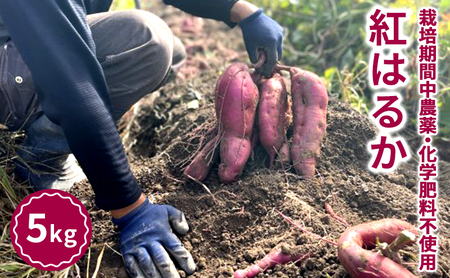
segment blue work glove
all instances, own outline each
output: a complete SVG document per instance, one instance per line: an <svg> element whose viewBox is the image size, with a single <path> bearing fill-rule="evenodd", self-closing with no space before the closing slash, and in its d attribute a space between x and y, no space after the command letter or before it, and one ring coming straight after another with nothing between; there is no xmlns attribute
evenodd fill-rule
<svg viewBox="0 0 450 278"><path fill-rule="evenodd" d="M264 12L260 9L255 12L240 22L239 25L242 31L245 44L250 60L253 64L257 63L260 49L264 51L266 55L266 60L260 72L266 77L269 77L273 70L278 60L281 60L282 54L283 28L275 21L263 13Z"/></svg>
<svg viewBox="0 0 450 278"><path fill-rule="evenodd" d="M151 277L178 278L180 277L175 266L169 254L175 259L178 264L186 273L191 274L195 271L196 266L191 255L183 246L181 242L178 238L172 231L171 226L178 234L186 234L189 229L187 222L183 213L171 206L150 204L147 198L144 203L120 219L113 219L113 221L118 227L120 231L120 246L126 268L131 277Z"/></svg>

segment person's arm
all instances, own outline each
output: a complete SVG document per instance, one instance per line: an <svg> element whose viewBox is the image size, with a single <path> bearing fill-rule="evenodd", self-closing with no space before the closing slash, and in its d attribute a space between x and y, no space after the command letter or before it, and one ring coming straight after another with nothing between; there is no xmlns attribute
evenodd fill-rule
<svg viewBox="0 0 450 278"><path fill-rule="evenodd" d="M235 27L236 23L230 20L230 12L235 3L239 0L163 0L164 4L171 5L181 10L196 16L222 21L231 27Z"/></svg>
<svg viewBox="0 0 450 278"><path fill-rule="evenodd" d="M237 1L232 7L230 11L230 21L236 23L238 23L252 14L258 10L258 7L248 2L244 1Z"/></svg>
<svg viewBox="0 0 450 278"><path fill-rule="evenodd" d="M145 198L144 194L141 193L140 197L134 202L131 204L125 207L113 210L111 210L111 215L113 218L114 219L119 219L123 217L128 214L141 205L145 202L146 198Z"/></svg>
<svg viewBox="0 0 450 278"><path fill-rule="evenodd" d="M110 102L106 83L102 69L96 58L95 47L90 30L86 22L86 8L82 0L1 0L0 5L0 13L9 32L19 51L31 72L36 86L39 100L45 113L49 119L62 127L71 149L87 176L95 191L97 207L108 210L123 208L137 201L141 195L141 190L130 170L122 144L110 112Z"/></svg>
<svg viewBox="0 0 450 278"><path fill-rule="evenodd" d="M91 14L103 12L107 12L111 6L113 0L86 0L88 1L84 1L87 6L86 9L87 14Z"/></svg>
<svg viewBox="0 0 450 278"><path fill-rule="evenodd" d="M237 23L241 28L246 47L251 63L257 63L260 50L265 53L265 61L262 67L257 70L266 77L270 77L277 62L281 59L282 53L283 29L279 24L269 17L260 9L248 2L243 0L163 0L165 4L172 5L184 11L199 17L208 18L223 21L231 27L234 27Z"/></svg>
<svg viewBox="0 0 450 278"><path fill-rule="evenodd" d="M120 230L121 251L127 271L133 277L153 277L159 272L165 277L180 277L169 253L188 274L194 272L196 267L192 257L171 229L183 235L189 228L183 213L170 206L164 205L152 205L145 197L130 171L123 147L109 109L110 103L103 72L95 56L95 46L86 22L86 8L81 0L0 0L0 12L15 43L33 75L38 92L38 96L47 117L62 127L72 150L89 179L96 194L96 205L103 209L112 210L113 220Z"/></svg>
<svg viewBox="0 0 450 278"><path fill-rule="evenodd" d="M164 3L175 7L186 12L200 17L213 19L223 21L232 27L259 9L258 7L246 1L238 0L208 0L204 1L198 0L163 0Z"/></svg>

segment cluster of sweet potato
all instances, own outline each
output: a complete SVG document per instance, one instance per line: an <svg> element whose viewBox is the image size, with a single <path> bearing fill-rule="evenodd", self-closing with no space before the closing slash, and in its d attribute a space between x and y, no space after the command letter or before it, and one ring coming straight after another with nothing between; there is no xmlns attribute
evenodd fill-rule
<svg viewBox="0 0 450 278"><path fill-rule="evenodd" d="M298 174L310 179L315 173L316 158L320 155L321 142L326 130L326 112L328 97L326 89L320 78L311 72L292 67L277 66L271 78L263 78L256 73L252 73L247 65L240 63L234 63L228 67L219 79L216 85L215 108L217 118L218 132L217 136L209 142L205 144L185 170L185 175L199 181L205 179L211 167L215 161L220 155L219 176L222 181L228 183L236 180L242 172L255 144L259 141L270 157L270 167L272 167L276 158L282 165L288 165L291 161ZM291 78L291 86L292 106L289 100L284 77L280 74L281 70L288 70ZM291 147L286 136L286 130L293 123L293 132ZM215 151L218 146L220 151Z"/></svg>
<svg viewBox="0 0 450 278"><path fill-rule="evenodd" d="M325 86L319 77L313 73L297 68L277 65L271 78L263 78L255 72L251 72L247 65L240 63L234 63L226 69L216 84L215 107L217 119L217 135L203 146L183 173L193 179L200 181L206 178L211 167L220 156L219 177L224 182L231 182L236 180L242 172L258 140L270 157L270 168L276 161L282 165L292 163L297 173L309 179L315 174L316 159L320 154L321 142L326 132L326 114L328 95ZM396 253L393 243L402 231L409 231L417 235L415 228L408 223L394 219L383 219L383 220L366 223L349 228L341 237L338 243L329 241L337 247L340 261L351 277L359 278L372 277L384 278L405 277L416 277L402 266L401 262L384 255L385 250ZM279 250L274 250L256 264L235 272L235 278L254 277L266 269L281 264L302 259L307 255L284 253ZM288 70L290 75L292 105L289 99L284 77L280 74L281 70ZM374 248L377 241L390 243L387 249L381 249L376 252L367 249ZM326 211L343 224L350 226L343 218L336 216L330 207ZM286 131L292 125L292 141L287 140ZM409 244L413 241L408 239L405 243ZM400 248L404 245L394 244Z"/></svg>

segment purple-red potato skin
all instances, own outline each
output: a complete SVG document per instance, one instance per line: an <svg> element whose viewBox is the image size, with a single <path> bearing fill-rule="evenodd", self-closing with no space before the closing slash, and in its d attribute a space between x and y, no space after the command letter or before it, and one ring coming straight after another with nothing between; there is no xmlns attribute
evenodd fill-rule
<svg viewBox="0 0 450 278"><path fill-rule="evenodd" d="M228 183L235 181L241 173L251 153L252 149L251 137L255 118L256 110L259 98L259 92L250 75L249 69L245 64L239 63L235 63L228 67L218 81L216 87L216 95L215 104L216 114L219 124L219 134L222 136L220 144L220 151L221 163L219 166L219 177L223 182Z"/></svg>
<svg viewBox="0 0 450 278"><path fill-rule="evenodd" d="M266 269L270 269L274 267L279 264L286 264L286 263L299 260L302 257L299 255L293 255L285 254L280 250L276 250L278 251L273 251L267 255L261 260L255 264L250 266L243 270L237 270L234 274L234 278L251 278L255 277L260 273L266 270Z"/></svg>
<svg viewBox="0 0 450 278"><path fill-rule="evenodd" d="M252 148L251 141L245 138L241 138L233 136L224 136L220 144L220 154L222 162L219 166L219 176L222 182L229 183L235 181L241 173L247 161L251 154Z"/></svg>
<svg viewBox="0 0 450 278"><path fill-rule="evenodd" d="M288 107L288 103L286 86L283 77L279 75L276 75L271 78L265 79L260 86L260 99L258 115L259 137L261 144L269 155L270 157L270 168L272 168L275 157L282 146L286 139L286 114Z"/></svg>
<svg viewBox="0 0 450 278"><path fill-rule="evenodd" d="M188 165L184 171L184 175L194 179L200 181L204 180L207 176L211 167L218 158L220 152L216 148L218 145L218 136L216 136L205 145L195 157L192 162Z"/></svg>
<svg viewBox="0 0 450 278"><path fill-rule="evenodd" d="M391 243L402 231L407 230L417 235L418 233L415 227L408 223L397 219L385 219L358 225L350 228L345 231L340 238L338 244L338 255L341 263L352 278L418 278L400 265L388 258L367 249L375 248L377 236L381 242Z"/></svg>
<svg viewBox="0 0 450 278"><path fill-rule="evenodd" d="M320 155L321 143L326 131L326 115L328 96L326 88L322 81L318 76L311 72L302 70L297 68L291 68L290 72L291 78L291 86L293 118L293 136L291 150L291 155L292 161L297 173L308 179L313 177L315 173L316 160Z"/></svg>

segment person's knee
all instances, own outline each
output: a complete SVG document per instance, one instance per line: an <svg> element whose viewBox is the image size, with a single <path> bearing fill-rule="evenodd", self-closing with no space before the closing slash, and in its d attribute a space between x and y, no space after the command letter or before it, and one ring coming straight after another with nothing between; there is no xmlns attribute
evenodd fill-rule
<svg viewBox="0 0 450 278"><path fill-rule="evenodd" d="M157 59L160 66L168 68L172 64L173 46L173 36L171 30L164 21L152 13L140 10L127 10L93 15L87 18L89 22L97 49L97 55L100 59L109 56L119 55L128 52L134 52L137 61L144 61L147 59ZM141 57L136 57L137 55L141 55Z"/></svg>
<svg viewBox="0 0 450 278"><path fill-rule="evenodd" d="M149 12L140 10L130 10L126 11L117 12L117 21L123 21L124 30L129 34L134 34L133 37L137 37L141 41L133 47L138 47L140 46L148 48L148 53L152 53L153 58L158 57L158 64L164 68L168 69L170 65L177 67L181 66L184 62L187 56L184 46L180 40L172 34L171 30L164 21L155 15Z"/></svg>
<svg viewBox="0 0 450 278"><path fill-rule="evenodd" d="M172 63L172 69L176 71L183 65L187 58L187 55L186 50L183 44L179 38L174 36L173 38L174 40L173 48Z"/></svg>
<svg viewBox="0 0 450 278"><path fill-rule="evenodd" d="M170 29L165 22L156 16L148 12L136 10L111 12L88 16L88 20L97 49L96 54L104 71L113 107L114 119L118 119L135 103L144 96L158 89L164 81L170 70L172 65L174 50L174 38Z"/></svg>
<svg viewBox="0 0 450 278"><path fill-rule="evenodd" d="M170 29L164 21L155 15L149 12L140 10L123 11L124 23L124 27L130 34L134 34L132 40L139 40L139 45L135 47L142 47L147 49L147 53L151 53L151 59L157 59L159 65L167 69L169 68L172 62L173 50L173 35Z"/></svg>

